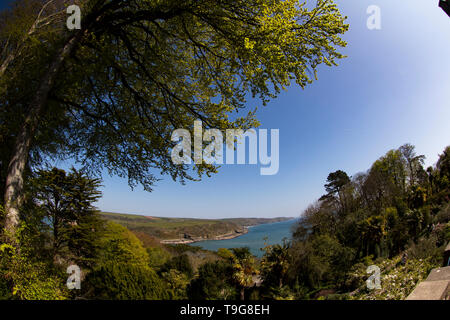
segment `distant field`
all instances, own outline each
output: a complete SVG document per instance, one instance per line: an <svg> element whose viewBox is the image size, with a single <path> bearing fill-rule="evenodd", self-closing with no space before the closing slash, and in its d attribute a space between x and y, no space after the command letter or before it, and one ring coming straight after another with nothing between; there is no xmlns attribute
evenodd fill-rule
<svg viewBox="0 0 450 320"><path fill-rule="evenodd" d="M208 239L213 239L218 236L243 233L246 231L244 227L260 224L282 221L292 219L283 217L270 219L266 218L241 218L219 219L202 219L154 217L130 214L122 214L118 213L102 212L102 216L109 220L116 222L124 226L133 231L143 232L147 234L162 240L175 239L193 239L197 240Z"/></svg>

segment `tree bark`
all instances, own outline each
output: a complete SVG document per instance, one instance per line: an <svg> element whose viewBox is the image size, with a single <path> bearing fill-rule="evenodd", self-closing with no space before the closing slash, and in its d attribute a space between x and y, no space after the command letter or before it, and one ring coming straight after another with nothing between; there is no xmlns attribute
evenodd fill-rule
<svg viewBox="0 0 450 320"><path fill-rule="evenodd" d="M14 58L14 56L13 54L9 54L4 61L0 67L0 78L2 77L10 63Z"/></svg>
<svg viewBox="0 0 450 320"><path fill-rule="evenodd" d="M47 102L49 92L52 88L64 60L72 51L82 34L81 30L68 39L62 48L58 51L43 78L34 98L29 106L28 112L23 125L17 137L11 159L9 163L6 179L4 202L6 216L5 223L5 228L7 232L7 236L14 241L17 227L19 223L19 210L23 201L23 177L34 135L37 129L42 112Z"/></svg>
<svg viewBox="0 0 450 320"><path fill-rule="evenodd" d="M243 286L240 291L240 300L243 301L244 301L245 295L245 289Z"/></svg>

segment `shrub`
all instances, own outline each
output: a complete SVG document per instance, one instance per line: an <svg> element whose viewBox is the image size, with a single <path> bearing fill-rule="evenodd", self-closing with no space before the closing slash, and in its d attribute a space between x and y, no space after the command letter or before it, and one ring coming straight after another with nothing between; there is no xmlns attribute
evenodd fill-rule
<svg viewBox="0 0 450 320"><path fill-rule="evenodd" d="M156 300L168 298L165 285L157 275L150 267L130 264L131 263L122 263L114 262L102 266L87 275L86 280L88 291L91 290L92 298L98 299L131 300Z"/></svg>
<svg viewBox="0 0 450 320"><path fill-rule="evenodd" d="M186 289L189 283L189 280L186 274L180 272L180 271L173 269L168 271L161 274L162 278L165 280L167 287L168 298L172 300L187 299L187 294Z"/></svg>
<svg viewBox="0 0 450 320"><path fill-rule="evenodd" d="M442 258L442 254L441 250L437 246L437 239L434 235L426 238L420 238L417 243L411 242L407 251L409 258L418 259L425 259L429 258L433 263L439 263Z"/></svg>
<svg viewBox="0 0 450 320"><path fill-rule="evenodd" d="M62 300L68 298L68 292L65 286L65 279L49 269L47 265L42 262L35 262L24 252L17 252L16 248L7 244L0 245L0 298L5 299L40 300Z"/></svg>
<svg viewBox="0 0 450 320"><path fill-rule="evenodd" d="M161 272L167 272L172 269L178 270L179 272L183 273L189 277L190 279L193 275L193 270L188 257L186 254L182 254L182 255L174 257L164 264L161 268Z"/></svg>
<svg viewBox="0 0 450 320"><path fill-rule="evenodd" d="M442 206L442 207L435 217L435 222L440 223L445 223L450 222L450 204L447 203L446 205Z"/></svg>
<svg viewBox="0 0 450 320"><path fill-rule="evenodd" d="M167 251L164 249L160 247L153 247L149 248L146 248L148 256L149 256L149 263L150 267L157 269L161 267L163 265L171 258L171 254Z"/></svg>
<svg viewBox="0 0 450 320"><path fill-rule="evenodd" d="M203 264L199 269L199 273L198 278L192 280L188 287L187 291L189 299L200 300L206 299L207 300L217 300L236 299L236 290L230 283L232 275L232 270L230 265L222 261L215 261L217 262Z"/></svg>
<svg viewBox="0 0 450 320"><path fill-rule="evenodd" d="M107 224L103 238L101 240L101 244L102 250L100 254L100 263L108 264L112 262L140 265L141 266L148 266L149 258L147 252L138 238L130 231L126 228L114 222L109 221Z"/></svg>

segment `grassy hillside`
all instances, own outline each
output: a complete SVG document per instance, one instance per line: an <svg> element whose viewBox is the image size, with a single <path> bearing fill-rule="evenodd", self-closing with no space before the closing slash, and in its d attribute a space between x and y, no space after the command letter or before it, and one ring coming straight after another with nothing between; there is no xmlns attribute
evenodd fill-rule
<svg viewBox="0 0 450 320"><path fill-rule="evenodd" d="M249 226L266 223L277 222L292 219L283 217L270 219L268 218L243 218L221 219L205 219L175 218L155 217L129 214L125 214L102 212L102 216L109 220L116 222L135 232L141 232L157 238L163 240L197 241L207 239L214 239L223 237L230 238L237 236L246 232L246 226Z"/></svg>
<svg viewBox="0 0 450 320"><path fill-rule="evenodd" d="M223 219L220 221L232 222L242 226L250 226L262 224L279 222L289 220L294 218L290 217L291 218L284 217L278 217L274 218L231 218Z"/></svg>

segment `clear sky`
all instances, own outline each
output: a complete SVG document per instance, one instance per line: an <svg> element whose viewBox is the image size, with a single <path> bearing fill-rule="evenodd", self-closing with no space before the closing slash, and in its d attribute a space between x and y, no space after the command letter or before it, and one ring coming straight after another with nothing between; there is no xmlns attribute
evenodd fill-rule
<svg viewBox="0 0 450 320"><path fill-rule="evenodd" d="M450 18L437 6L438 0L336 0L341 12L349 18L350 30L344 37L349 45L342 51L349 57L341 61L338 67L319 69L318 80L304 90L294 85L267 106L259 109L258 117L263 128L280 130L280 167L277 175L263 177L259 173L259 165L224 165L217 174L200 182L188 182L184 186L174 182L168 176L156 184L152 193L145 192L139 187L132 192L124 179L103 175L103 198L97 203L100 209L106 211L176 217L200 217L205 218L299 216L304 208L324 193L323 185L329 172L341 169L351 175L368 169L375 160L391 149L406 143L415 144L417 153L426 155L426 165L433 165L442 151L450 142ZM381 30L370 30L365 26L368 16L366 12L368 5L378 5L381 9ZM259 100L249 100L249 107L260 106Z"/></svg>

